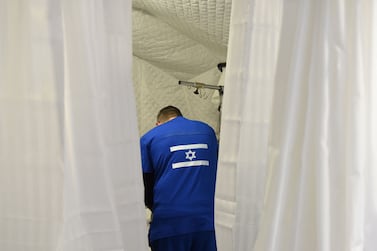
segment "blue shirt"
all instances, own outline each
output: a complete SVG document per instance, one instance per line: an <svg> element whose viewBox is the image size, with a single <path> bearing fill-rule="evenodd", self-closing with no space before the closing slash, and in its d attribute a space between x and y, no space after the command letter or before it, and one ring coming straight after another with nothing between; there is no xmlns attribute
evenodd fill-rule
<svg viewBox="0 0 377 251"><path fill-rule="evenodd" d="M143 173L154 173L155 181L154 189L153 216L150 228L149 237L150 241L171 236L201 231L209 231L214 230L214 199L218 151L218 143L213 129L203 122L190 120L180 116L154 128L145 134L140 140L142 160Z"/></svg>

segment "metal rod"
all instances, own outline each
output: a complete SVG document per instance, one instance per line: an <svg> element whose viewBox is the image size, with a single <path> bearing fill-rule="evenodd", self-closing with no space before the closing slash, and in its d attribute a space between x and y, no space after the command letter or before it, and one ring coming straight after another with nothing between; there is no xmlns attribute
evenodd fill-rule
<svg viewBox="0 0 377 251"><path fill-rule="evenodd" d="M200 88L204 88L218 90L219 92L219 99L220 97L218 109L219 113L219 129L218 140L220 140L221 121L222 111L222 102L224 91L224 86L220 85L219 86L215 85L210 85L198 82L180 81L177 84L193 87L198 89L193 93L197 94L199 93L198 90Z"/></svg>
<svg viewBox="0 0 377 251"><path fill-rule="evenodd" d="M202 88L218 90L221 92L223 91L223 86L211 85L206 84L198 82L181 81L179 81L178 84L181 85L189 86L197 88Z"/></svg>

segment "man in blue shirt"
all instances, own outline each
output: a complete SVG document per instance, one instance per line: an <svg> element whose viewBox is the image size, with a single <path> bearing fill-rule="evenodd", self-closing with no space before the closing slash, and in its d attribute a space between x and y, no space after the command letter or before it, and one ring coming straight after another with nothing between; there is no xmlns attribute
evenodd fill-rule
<svg viewBox="0 0 377 251"><path fill-rule="evenodd" d="M167 106L158 113L156 127L147 132L140 140L144 183L145 189L145 204L152 212L152 219L149 232L149 241L152 251L217 251L214 226L214 199L218 152L218 143L214 130L208 125L202 122L187 119L183 117L179 109L173 106Z"/></svg>

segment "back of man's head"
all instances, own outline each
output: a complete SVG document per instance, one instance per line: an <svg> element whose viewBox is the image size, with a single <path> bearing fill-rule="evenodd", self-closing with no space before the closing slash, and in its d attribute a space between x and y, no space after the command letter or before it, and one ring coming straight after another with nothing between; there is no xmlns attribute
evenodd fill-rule
<svg viewBox="0 0 377 251"><path fill-rule="evenodd" d="M169 120L178 116L182 116L182 114L180 110L176 107L170 105L165 107L160 110L157 116L157 124L160 124L165 122Z"/></svg>

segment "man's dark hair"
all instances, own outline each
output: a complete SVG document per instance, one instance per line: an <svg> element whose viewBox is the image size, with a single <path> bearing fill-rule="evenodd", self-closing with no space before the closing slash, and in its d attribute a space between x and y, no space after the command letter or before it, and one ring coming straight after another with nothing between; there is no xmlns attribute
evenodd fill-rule
<svg viewBox="0 0 377 251"><path fill-rule="evenodd" d="M162 121L166 121L172 117L183 116L180 110L176 107L170 105L165 107L160 110L157 116L157 121L164 122Z"/></svg>

